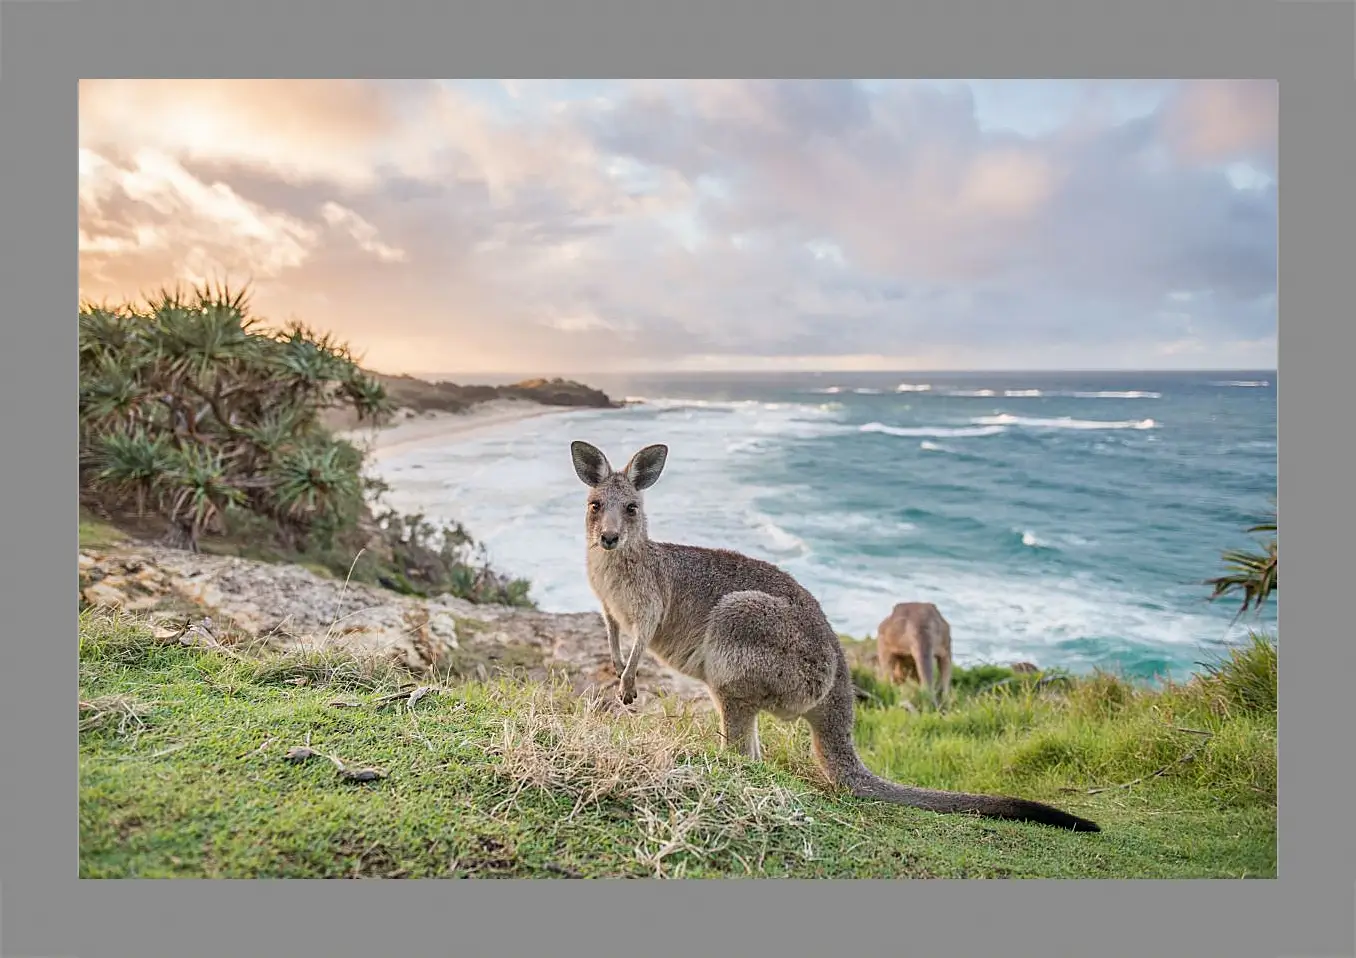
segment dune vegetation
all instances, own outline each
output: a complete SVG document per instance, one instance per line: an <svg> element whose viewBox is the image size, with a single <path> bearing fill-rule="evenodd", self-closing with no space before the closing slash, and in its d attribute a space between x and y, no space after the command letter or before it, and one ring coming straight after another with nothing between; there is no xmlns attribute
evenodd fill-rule
<svg viewBox="0 0 1356 958"><path fill-rule="evenodd" d="M142 304L82 305L79 316L80 370L79 451L82 524L100 523L190 549L290 562L414 595L449 593L475 601L530 606L527 583L492 570L479 543L459 523L438 527L419 516L404 516L379 506L383 484L362 474L363 453L329 428L335 412L361 421L384 422L396 408L381 381L363 370L347 345L298 323L274 330L252 315L245 292L205 288L163 291Z"/></svg>

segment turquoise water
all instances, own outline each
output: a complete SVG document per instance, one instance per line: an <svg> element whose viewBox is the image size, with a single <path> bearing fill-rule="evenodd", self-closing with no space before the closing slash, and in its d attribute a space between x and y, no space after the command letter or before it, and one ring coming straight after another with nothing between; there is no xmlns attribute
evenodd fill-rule
<svg viewBox="0 0 1356 958"><path fill-rule="evenodd" d="M897 600L934 600L952 623L958 662L1031 660L1045 667L1116 669L1135 676L1182 675L1241 635L1251 619L1229 629L1236 605L1207 603L1203 579L1218 573L1220 550L1249 543L1243 530L1268 511L1277 486L1275 373L1159 373L787 374L748 376L586 377L591 385L644 402L623 410L568 412L471 433L444 445L418 445L382 461L381 472L393 485L392 505L465 522L503 568L532 579L538 603L552 612L596 609L583 573L582 490L569 465L568 442L578 437L598 444L618 465L643 443L665 442L672 448L665 475L646 497L654 537L735 548L778 563L812 589L839 630L867 636ZM1261 621L1274 625L1274 603Z"/></svg>

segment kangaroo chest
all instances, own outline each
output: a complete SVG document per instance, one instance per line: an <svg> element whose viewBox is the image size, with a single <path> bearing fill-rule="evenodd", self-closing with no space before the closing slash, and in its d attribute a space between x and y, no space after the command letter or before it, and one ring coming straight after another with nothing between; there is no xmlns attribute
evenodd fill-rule
<svg viewBox="0 0 1356 958"><path fill-rule="evenodd" d="M606 610L618 623L623 631L632 634L641 626L657 627L663 616L664 599L656 578L645 565L626 561L625 557L591 556L588 565L588 576L592 590Z"/></svg>

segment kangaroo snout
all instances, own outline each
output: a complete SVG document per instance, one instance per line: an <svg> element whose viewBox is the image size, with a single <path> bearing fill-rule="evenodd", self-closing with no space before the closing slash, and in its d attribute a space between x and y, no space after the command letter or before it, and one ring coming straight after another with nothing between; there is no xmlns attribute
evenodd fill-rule
<svg viewBox="0 0 1356 958"><path fill-rule="evenodd" d="M600 545L607 550L611 550L616 547L620 539L619 533L601 533L599 536Z"/></svg>

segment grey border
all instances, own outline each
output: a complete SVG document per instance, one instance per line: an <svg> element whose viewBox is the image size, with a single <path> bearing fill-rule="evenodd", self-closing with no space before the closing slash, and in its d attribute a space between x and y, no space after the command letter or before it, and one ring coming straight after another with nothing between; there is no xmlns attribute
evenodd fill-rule
<svg viewBox="0 0 1356 958"><path fill-rule="evenodd" d="M1354 954L1352 911L1356 853L1348 815L1353 652L1341 607L1339 551L1321 530L1350 529L1336 437L1349 435L1349 380L1337 336L1348 337L1356 197L1348 175L1356 166L1352 6L1251 1L949 0L922 8L844 0L833 4L598 1L588 5L551 0L449 5L392 1L360 7L334 0L81 2L5 4L0 155L1 291L9 335L0 353L7 439L5 634L0 640L0 867L3 871L3 954L38 956L444 953L459 955L602 954L846 954L1022 954L1335 956ZM1287 382L1301 383L1285 405L1291 486L1286 610L1296 653L1285 658L1280 881L1251 883L1071 882L861 884L773 883L586 884L223 882L209 886L76 881L76 789L69 687L71 547L61 541L74 497L74 258L76 77L141 75L151 69L170 76L572 76L730 75L1275 77L1281 80L1285 196L1282 234Z"/></svg>

